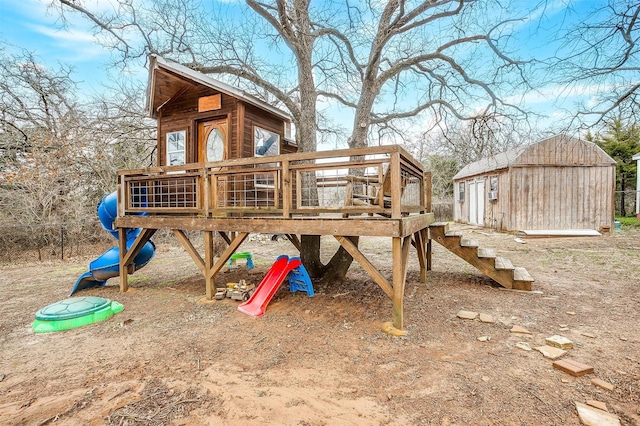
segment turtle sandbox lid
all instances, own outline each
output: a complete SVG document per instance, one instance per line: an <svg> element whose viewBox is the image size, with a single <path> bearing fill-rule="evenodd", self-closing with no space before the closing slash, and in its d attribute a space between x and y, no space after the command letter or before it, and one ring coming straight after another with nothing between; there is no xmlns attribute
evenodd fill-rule
<svg viewBox="0 0 640 426"><path fill-rule="evenodd" d="M35 320L32 326L34 332L39 333L59 331L76 328L106 320L115 314L120 312L125 308L122 304L103 298L92 296L84 296L82 297L75 297L66 299L47 306L38 311L35 315Z"/></svg>

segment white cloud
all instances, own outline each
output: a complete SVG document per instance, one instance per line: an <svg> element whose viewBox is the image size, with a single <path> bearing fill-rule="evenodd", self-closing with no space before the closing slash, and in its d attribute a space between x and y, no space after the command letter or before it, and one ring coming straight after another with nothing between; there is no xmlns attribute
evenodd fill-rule
<svg viewBox="0 0 640 426"><path fill-rule="evenodd" d="M61 59L80 62L85 61L91 61L100 55L104 55L104 50L98 43L97 39L91 32L74 28L61 30L41 25L30 25L31 29L45 38L50 41L52 45L60 49Z"/></svg>

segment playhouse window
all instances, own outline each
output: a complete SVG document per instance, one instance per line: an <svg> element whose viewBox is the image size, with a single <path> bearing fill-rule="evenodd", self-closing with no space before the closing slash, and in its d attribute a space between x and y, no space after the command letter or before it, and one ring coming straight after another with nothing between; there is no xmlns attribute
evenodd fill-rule
<svg viewBox="0 0 640 426"><path fill-rule="evenodd" d="M254 126L254 153L255 157L261 157L276 156L280 154L280 134L255 126ZM275 188L275 180L273 174L255 174L255 188ZM274 166L274 163L264 163L256 165L256 167L265 167Z"/></svg>
<svg viewBox="0 0 640 426"><path fill-rule="evenodd" d="M458 201L460 202L464 202L465 198L465 184L464 182L460 182L459 184L458 197Z"/></svg>
<svg viewBox="0 0 640 426"><path fill-rule="evenodd" d="M186 163L186 130L180 130L182 131L168 132L166 138L167 165L171 166L178 165L182 165Z"/></svg>

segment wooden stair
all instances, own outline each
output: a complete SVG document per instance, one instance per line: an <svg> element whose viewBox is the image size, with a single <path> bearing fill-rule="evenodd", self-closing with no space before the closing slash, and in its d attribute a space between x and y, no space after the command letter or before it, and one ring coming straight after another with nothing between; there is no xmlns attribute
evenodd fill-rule
<svg viewBox="0 0 640 426"><path fill-rule="evenodd" d="M429 225L430 238L442 245L450 251L469 263L504 287L512 289L525 290L530 291L532 283L534 280L524 267L515 267L509 259L497 256L493 249L480 247L477 240L467 238L463 237L462 231L450 231L448 222L439 222Z"/></svg>

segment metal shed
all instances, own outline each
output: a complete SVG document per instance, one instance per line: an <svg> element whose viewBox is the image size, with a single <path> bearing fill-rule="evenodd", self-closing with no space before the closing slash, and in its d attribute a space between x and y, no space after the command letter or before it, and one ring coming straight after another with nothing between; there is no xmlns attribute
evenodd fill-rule
<svg viewBox="0 0 640 426"><path fill-rule="evenodd" d="M614 216L616 162L594 143L563 135L557 135L524 147L516 148L467 165L454 176L454 221L483 226L504 231L590 229L607 231L612 228Z"/></svg>

